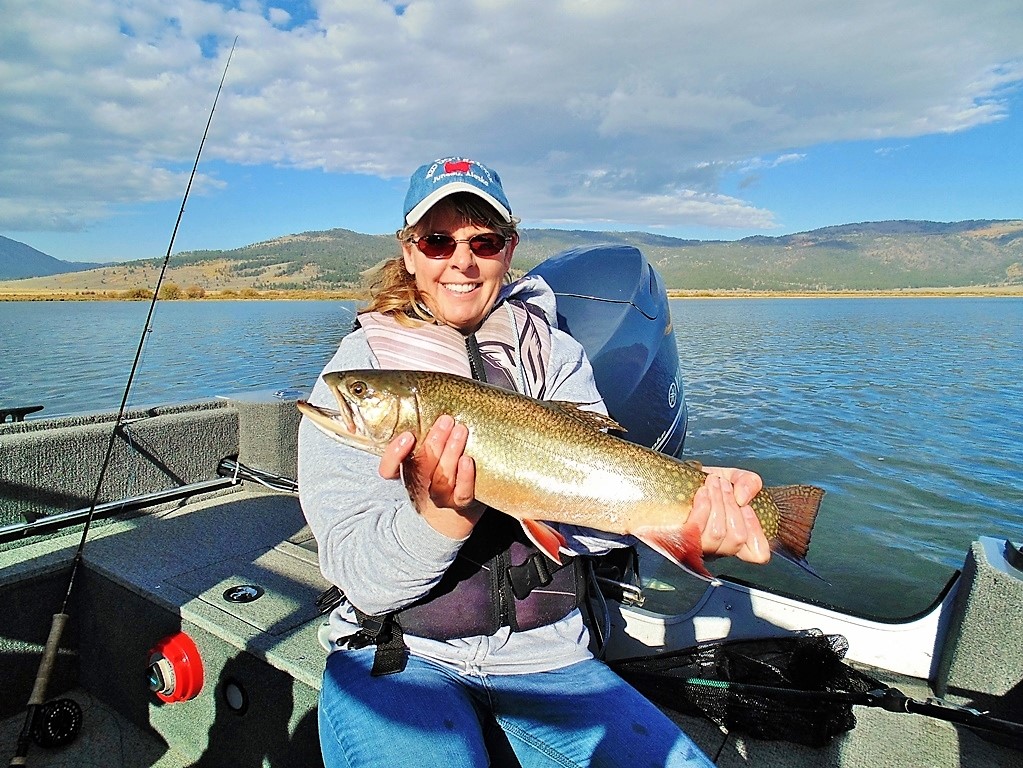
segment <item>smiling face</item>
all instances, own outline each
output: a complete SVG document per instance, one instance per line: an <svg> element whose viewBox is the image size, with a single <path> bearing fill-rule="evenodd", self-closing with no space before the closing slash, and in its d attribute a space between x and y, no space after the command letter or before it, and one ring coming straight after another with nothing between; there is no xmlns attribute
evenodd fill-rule
<svg viewBox="0 0 1023 768"><path fill-rule="evenodd" d="M517 239L512 238L498 254L490 257L481 257L472 252L468 242L457 242L451 256L439 258L429 258L412 242L402 242L402 249L405 266L409 273L414 276L417 288L428 305L436 320L466 333L471 333L481 324L495 303L510 265ZM477 235L495 232L492 228L465 221L446 200L441 200L423 219L416 228L417 238L432 234L448 235L458 241L466 241Z"/></svg>

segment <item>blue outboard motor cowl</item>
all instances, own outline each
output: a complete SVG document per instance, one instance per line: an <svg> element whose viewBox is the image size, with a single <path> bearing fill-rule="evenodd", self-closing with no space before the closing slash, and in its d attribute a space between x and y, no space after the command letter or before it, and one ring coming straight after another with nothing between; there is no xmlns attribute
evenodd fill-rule
<svg viewBox="0 0 1023 768"><path fill-rule="evenodd" d="M559 327L581 342L592 364L596 382L612 417L626 428L623 438L677 456L682 453L687 423L687 412L679 366L679 360L667 297L662 280L637 248L622 243L579 247L559 253L529 272L543 277L557 295Z"/></svg>

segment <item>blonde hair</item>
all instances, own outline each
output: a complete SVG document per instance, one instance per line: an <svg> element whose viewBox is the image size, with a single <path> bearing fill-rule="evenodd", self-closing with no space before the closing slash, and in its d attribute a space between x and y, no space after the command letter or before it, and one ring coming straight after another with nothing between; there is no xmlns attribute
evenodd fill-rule
<svg viewBox="0 0 1023 768"><path fill-rule="evenodd" d="M421 294L416 284L415 277L407 271L403 256L399 255L364 273L369 280L370 302L358 312L378 312L392 316L400 325L413 326L419 322L440 324L435 318L428 297ZM414 239L434 232L433 223L440 212L451 213L460 224L477 226L491 229L508 238L517 238L517 218L508 223L488 204L474 193L455 193L437 202L414 226L407 226L395 233L399 243L409 243ZM506 272L505 279L510 279Z"/></svg>

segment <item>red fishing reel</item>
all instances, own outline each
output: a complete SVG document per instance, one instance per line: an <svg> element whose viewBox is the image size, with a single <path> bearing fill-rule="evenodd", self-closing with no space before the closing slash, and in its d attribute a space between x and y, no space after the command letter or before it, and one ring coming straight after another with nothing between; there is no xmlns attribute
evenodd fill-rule
<svg viewBox="0 0 1023 768"><path fill-rule="evenodd" d="M150 689L163 701L170 703L194 699L202 689L204 678L203 664L197 647L192 639L182 631L161 639L150 652L148 669Z"/></svg>

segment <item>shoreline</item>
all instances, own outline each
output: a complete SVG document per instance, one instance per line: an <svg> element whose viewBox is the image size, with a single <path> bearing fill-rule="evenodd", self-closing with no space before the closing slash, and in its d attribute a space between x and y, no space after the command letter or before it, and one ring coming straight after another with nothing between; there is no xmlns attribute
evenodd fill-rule
<svg viewBox="0 0 1023 768"><path fill-rule="evenodd" d="M972 286L937 288L826 290L758 291L743 289L668 289L666 292L669 299L744 298L905 298L909 297L936 298L1023 297L1023 285L1017 286Z"/></svg>
<svg viewBox="0 0 1023 768"><path fill-rule="evenodd" d="M160 296L159 301L201 301L212 300L217 301L282 300L358 300L365 297L365 293L357 290L266 290L246 289L234 290L229 289L221 291L209 291L199 295ZM27 301L152 301L152 291L143 289L130 291L106 291L76 290L58 291L48 290L0 291L0 302Z"/></svg>
<svg viewBox="0 0 1023 768"><path fill-rule="evenodd" d="M908 297L935 298L1023 297L1023 285L1013 286L971 286L940 288L929 288L793 291L733 289L667 289L668 299L791 298L904 298ZM161 296L159 301L252 300L286 300L290 301L313 300L363 300L366 292L352 289L340 290L260 290L248 288L237 290L209 291L200 296ZM33 301L151 301L151 291L134 291L129 295L123 291L68 290L64 291L44 290L0 291L0 302Z"/></svg>

